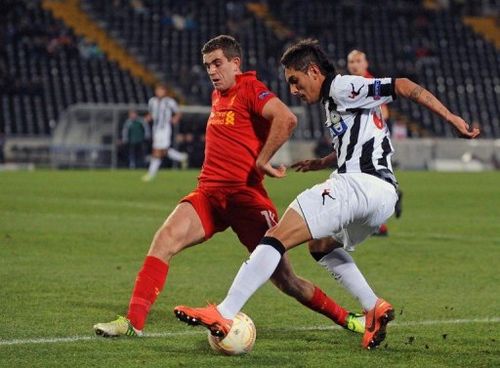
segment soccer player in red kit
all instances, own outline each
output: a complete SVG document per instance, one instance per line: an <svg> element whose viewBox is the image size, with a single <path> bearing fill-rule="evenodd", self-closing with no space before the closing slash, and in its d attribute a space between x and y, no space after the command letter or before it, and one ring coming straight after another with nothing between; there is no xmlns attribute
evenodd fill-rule
<svg viewBox="0 0 500 368"><path fill-rule="evenodd" d="M181 200L155 235L143 265L137 276L130 302L127 316L107 323L99 323L94 326L95 334L106 337L123 335L132 336L141 335L149 310L164 286L172 257L184 249L207 240L215 234L230 227L249 252L253 251L266 231L277 223L278 217L276 209L263 186L263 175L280 178L286 175L284 166L276 168L268 164L271 157L290 136L297 123L296 118L286 106L256 78L256 72L241 73L241 47L233 37L222 35L207 41L202 50L203 62L214 87L212 98L212 109L207 123L205 157L197 188ZM330 318L336 323L350 330L363 333L364 325L360 315L350 313L336 303L310 282L295 275L288 258L284 257L271 279L275 286L307 307Z"/></svg>

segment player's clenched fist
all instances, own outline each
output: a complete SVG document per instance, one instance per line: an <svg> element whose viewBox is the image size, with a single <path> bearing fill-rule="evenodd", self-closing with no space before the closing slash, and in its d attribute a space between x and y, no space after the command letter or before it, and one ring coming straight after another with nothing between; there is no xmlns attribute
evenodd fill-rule
<svg viewBox="0 0 500 368"><path fill-rule="evenodd" d="M460 117L460 116L452 114L448 119L448 120L455 128L460 138L472 139L478 137L481 131L477 128L473 128Z"/></svg>

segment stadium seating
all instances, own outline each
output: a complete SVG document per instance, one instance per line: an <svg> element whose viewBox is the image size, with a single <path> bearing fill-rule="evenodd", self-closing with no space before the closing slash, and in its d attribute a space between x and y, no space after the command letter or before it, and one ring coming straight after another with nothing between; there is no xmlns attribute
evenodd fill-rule
<svg viewBox="0 0 500 368"><path fill-rule="evenodd" d="M330 2L321 0L268 2L268 17L274 18L291 31L288 38L279 37L263 20L249 10L246 2L215 0L206 1L146 0L139 1L123 0L104 1L81 0L82 7L114 37L146 64L160 74L191 104L209 104L212 88L201 64L200 46L209 38L220 33L234 34L244 46L244 69L257 69L261 78L289 105L300 104L288 92L279 67L279 56L287 43L298 37L317 37L326 48L340 72L345 72L345 57L354 47L364 50L370 59L374 74L382 76L406 76L421 83L469 121L478 121L483 129L483 137L500 137L500 93L499 52L494 46L475 33L451 11L425 10L419 2L399 0L387 4L360 0ZM145 102L152 90L100 54L87 53L89 47L62 24L41 8L39 1L5 1L1 27L4 35L0 66L2 89L0 93L3 128L7 134L50 134L50 124L66 106L76 102ZM401 98L393 106L396 116L405 116L427 134L446 137L453 135L452 129L429 112ZM323 113L319 107L308 107L309 128L301 131L301 138L316 138L322 135Z"/></svg>
<svg viewBox="0 0 500 368"><path fill-rule="evenodd" d="M258 69L260 74L271 79L275 79L274 70L266 72L267 59L281 49L281 45L277 43L271 31L265 27L247 11L245 4L240 2L212 1L207 2L199 1L180 2L175 0L159 1L143 1L140 10L133 6L133 2L123 1L105 2L88 0L83 3L85 8L97 19L104 22L109 31L151 66L162 73L165 79L176 86L186 98L187 102L198 104L209 104L212 87L202 67L200 48L209 38L222 33L237 35L245 49L247 68ZM270 52L274 47L274 53Z"/></svg>
<svg viewBox="0 0 500 368"><path fill-rule="evenodd" d="M345 55L354 48L364 50L375 67L374 72L386 76L406 76L421 83L443 100L453 111L458 112L468 121L480 121L484 137L499 137L500 76L499 71L500 60L498 50L463 24L459 17L445 11L425 11L417 1L395 1L390 4L358 1L332 3L316 0L309 1L271 2L273 15L279 17L285 14L288 26L301 36L318 37L342 71L345 66ZM431 133L438 136L452 136L452 130L434 115L414 104L400 99L394 106ZM280 86L281 93L287 86Z"/></svg>
<svg viewBox="0 0 500 368"><path fill-rule="evenodd" d="M391 5L362 1L339 1L334 4L320 0L303 1L268 2L272 16L289 27L296 37L317 37L327 49L341 71L345 71L345 55L355 47L367 52L377 74L389 76L407 76L421 83L442 99L454 111L460 112L468 121L480 121L485 137L500 136L499 123L499 54L495 47L473 32L457 16L445 11L425 11L420 3L406 0L393 1ZM103 2L88 0L84 2L93 15L106 23L107 28L143 56L146 62L152 63L165 73L165 77L177 85L190 103L207 103L211 88L200 66L199 48L209 37L222 33L236 34L246 49L246 68L257 69L263 80L289 104L298 104L297 100L290 96L280 74L278 59L286 41L279 40L268 27L240 2L212 1L206 7L202 1L180 2L173 0L140 2L142 7L137 10L130 1ZM394 104L394 108L416 122L428 135L453 136L452 129L426 110L401 99ZM321 135L321 111L312 107L310 133L304 137L317 137ZM184 23L176 24L174 19L183 19Z"/></svg>
<svg viewBox="0 0 500 368"><path fill-rule="evenodd" d="M2 11L0 28L2 48L0 67L0 104L3 117L0 121L0 130L9 135L26 136L50 134L51 129L50 122L55 120L66 107L77 102L144 102L153 91L140 81L121 69L114 63L109 61L93 46L78 38L61 22L54 19L49 12L43 10L39 1L4 1L1 6Z"/></svg>

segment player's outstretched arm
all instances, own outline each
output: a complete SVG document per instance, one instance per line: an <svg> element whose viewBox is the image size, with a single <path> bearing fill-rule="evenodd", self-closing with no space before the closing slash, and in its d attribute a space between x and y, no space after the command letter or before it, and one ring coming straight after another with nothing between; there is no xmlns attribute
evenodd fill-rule
<svg viewBox="0 0 500 368"><path fill-rule="evenodd" d="M315 171L333 167L336 164L337 160L336 152L334 151L328 155L322 158L312 159L299 161L291 165L291 168L295 169L296 172L302 172Z"/></svg>
<svg viewBox="0 0 500 368"><path fill-rule="evenodd" d="M397 94L413 101L425 107L436 114L449 123L452 124L458 133L459 137L469 139L476 138L480 133L479 129L475 128L471 130L469 124L464 121L461 117L450 112L447 107L430 92L421 86L406 78L397 78L395 82L395 90Z"/></svg>
<svg viewBox="0 0 500 368"><path fill-rule="evenodd" d="M286 167L283 165L277 168L272 167L269 161L277 151L290 137L297 124L297 118L281 100L275 97L269 100L264 106L262 110L262 116L267 120L271 122L271 126L268 137L256 161L256 168L269 176L280 178L286 176Z"/></svg>

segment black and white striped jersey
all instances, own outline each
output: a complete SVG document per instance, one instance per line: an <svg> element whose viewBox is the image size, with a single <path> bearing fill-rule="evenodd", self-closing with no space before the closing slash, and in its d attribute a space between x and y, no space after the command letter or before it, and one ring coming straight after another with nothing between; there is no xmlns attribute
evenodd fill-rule
<svg viewBox="0 0 500 368"><path fill-rule="evenodd" d="M325 125L330 131L333 141L333 145L337 155L338 165L337 173L366 173L376 176L397 186L397 182L392 170L391 157L394 151L391 143L389 130L382 117L380 105L393 101L396 97L394 87L394 80L390 78L382 78L368 79L360 76L342 75L328 75L322 86L321 96L326 112L326 120Z"/></svg>
<svg viewBox="0 0 500 368"><path fill-rule="evenodd" d="M160 129L164 129L171 124L172 116L178 112L179 112L179 107L177 103L173 98L167 97L160 98L156 97L152 97L148 103L148 108L149 112L152 116L153 120L153 131Z"/></svg>

